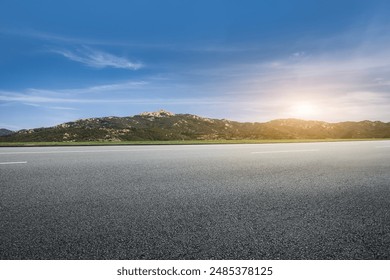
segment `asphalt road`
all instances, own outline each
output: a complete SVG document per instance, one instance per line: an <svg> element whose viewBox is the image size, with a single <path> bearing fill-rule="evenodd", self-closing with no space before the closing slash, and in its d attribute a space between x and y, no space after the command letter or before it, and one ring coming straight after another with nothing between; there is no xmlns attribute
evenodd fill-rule
<svg viewBox="0 0 390 280"><path fill-rule="evenodd" d="M66 147L0 148L0 259L390 259L390 141L240 145Z"/></svg>

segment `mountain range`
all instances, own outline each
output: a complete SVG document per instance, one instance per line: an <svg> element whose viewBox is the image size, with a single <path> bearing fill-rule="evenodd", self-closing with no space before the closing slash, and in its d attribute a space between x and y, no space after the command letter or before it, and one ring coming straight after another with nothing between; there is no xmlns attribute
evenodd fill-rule
<svg viewBox="0 0 390 280"><path fill-rule="evenodd" d="M222 119L212 119L189 114L174 114L163 110L155 112L147 112L128 117L108 117L83 119L50 127L20 130L15 133L5 129L0 129L0 142L36 142L51 141L66 142L89 141L129 141L152 140L210 140L229 139L233 140L246 139L344 139L371 138L390 138L390 123L375 121L346 122L332 123L294 119L279 119L263 123L253 122L239 122Z"/></svg>

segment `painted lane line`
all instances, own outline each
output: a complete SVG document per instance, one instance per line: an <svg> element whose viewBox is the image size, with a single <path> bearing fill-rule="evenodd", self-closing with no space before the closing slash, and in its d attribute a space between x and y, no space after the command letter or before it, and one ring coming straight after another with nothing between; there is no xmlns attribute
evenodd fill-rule
<svg viewBox="0 0 390 280"><path fill-rule="evenodd" d="M139 149L137 150L79 150L59 151L46 151L26 152L0 152L0 155L5 155L24 154L52 154L71 153L96 153L115 152L133 152L152 151L171 151L175 149Z"/></svg>
<svg viewBox="0 0 390 280"><path fill-rule="evenodd" d="M28 162L26 161L22 161L24 162L0 162L0 165L17 164L24 164Z"/></svg>
<svg viewBox="0 0 390 280"><path fill-rule="evenodd" d="M307 150L286 150L270 151L256 152L252 152L252 154L261 154L278 153L287 153L304 152L316 152L320 150L316 149L309 149Z"/></svg>

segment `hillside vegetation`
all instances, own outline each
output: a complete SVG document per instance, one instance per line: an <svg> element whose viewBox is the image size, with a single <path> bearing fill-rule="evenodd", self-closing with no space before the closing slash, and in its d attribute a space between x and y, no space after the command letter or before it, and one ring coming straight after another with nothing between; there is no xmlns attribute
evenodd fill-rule
<svg viewBox="0 0 390 280"><path fill-rule="evenodd" d="M161 110L157 112L148 112L129 117L108 117L84 119L65 123L52 127L23 130L0 136L0 142L68 142L91 141L149 141L158 140L162 141L171 140L237 140L298 139L351 139L374 138L390 138L390 123L373 121L329 123L318 121L307 121L295 119L281 119L263 123L244 123L227 120L205 118L188 114L175 114Z"/></svg>

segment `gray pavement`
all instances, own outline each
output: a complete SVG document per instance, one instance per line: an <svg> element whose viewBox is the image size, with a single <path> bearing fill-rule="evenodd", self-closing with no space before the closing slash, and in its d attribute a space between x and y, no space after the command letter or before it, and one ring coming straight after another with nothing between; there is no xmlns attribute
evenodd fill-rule
<svg viewBox="0 0 390 280"><path fill-rule="evenodd" d="M390 259L390 141L238 145L61 147L0 148L0 259Z"/></svg>

